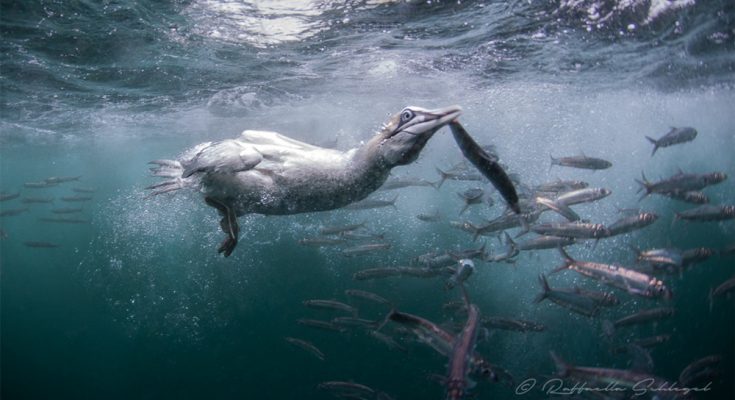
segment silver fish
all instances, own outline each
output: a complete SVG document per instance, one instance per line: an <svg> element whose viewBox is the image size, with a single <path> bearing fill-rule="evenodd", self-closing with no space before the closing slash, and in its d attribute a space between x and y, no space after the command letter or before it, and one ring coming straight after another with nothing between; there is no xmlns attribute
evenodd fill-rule
<svg viewBox="0 0 735 400"><path fill-rule="evenodd" d="M68 214L79 213L83 211L83 209L78 207L73 208L69 207L65 207L65 208L52 209L51 212L55 214Z"/></svg>
<svg viewBox="0 0 735 400"><path fill-rule="evenodd" d="M694 361L682 370L679 376L678 382L684 387L689 387L698 373L706 369L711 368L717 365L722 361L723 357L719 355L709 355Z"/></svg>
<svg viewBox="0 0 735 400"><path fill-rule="evenodd" d="M353 279L358 280L369 280L390 277L397 276L401 276L401 270L397 268L393 267L379 267L377 268L366 269L358 271L353 274Z"/></svg>
<svg viewBox="0 0 735 400"><path fill-rule="evenodd" d="M0 211L0 217L9 216L16 216L28 211L30 209L27 207L23 207L25 208L8 209Z"/></svg>
<svg viewBox="0 0 735 400"><path fill-rule="evenodd" d="M334 300L311 299L313 300L305 300L301 303L309 308L322 309L335 310L347 312L356 315L357 313L357 309L347 304Z"/></svg>
<svg viewBox="0 0 735 400"><path fill-rule="evenodd" d="M714 205L706 204L695 208L675 213L675 218L685 220L702 222L719 221L735 218L735 205Z"/></svg>
<svg viewBox="0 0 735 400"><path fill-rule="evenodd" d="M369 243L367 244L360 245L347 248L342 250L342 255L348 257L379 251L386 250L391 248L391 243Z"/></svg>
<svg viewBox="0 0 735 400"><path fill-rule="evenodd" d="M562 166L584 169L598 170L610 168L613 164L606 160L598 158L589 157L582 155L580 156L576 156L555 158L550 155L551 162L551 166L557 165Z"/></svg>
<svg viewBox="0 0 735 400"><path fill-rule="evenodd" d="M653 277L637 271L617 265L574 260L561 248L559 249L566 262L560 267L553 271L555 272L567 269L572 269L582 275L602 282L617 288L627 291L628 293L644 297L654 298L661 297L665 299L670 299L673 295L663 282Z"/></svg>
<svg viewBox="0 0 735 400"><path fill-rule="evenodd" d="M727 175L720 172L716 172L701 174L690 174L679 171L678 173L668 178L655 182L648 181L644 173L641 171L641 180L635 180L641 187L638 191L645 190L645 192L641 197L641 199L653 193L666 193L676 191L695 191L700 190L710 185L717 184L727 179Z"/></svg>
<svg viewBox="0 0 735 400"><path fill-rule="evenodd" d="M27 247L36 248L55 248L60 247L60 245L55 243L43 241L26 241L22 243Z"/></svg>
<svg viewBox="0 0 735 400"><path fill-rule="evenodd" d="M52 223L75 224L88 224L91 222L88 220L79 218L57 217L44 217L37 219L42 222Z"/></svg>
<svg viewBox="0 0 735 400"><path fill-rule="evenodd" d="M641 212L641 213L634 215L623 217L607 227L609 231L609 236L614 236L625 233L644 228L654 223L658 218L657 214L650 212Z"/></svg>
<svg viewBox="0 0 735 400"><path fill-rule="evenodd" d="M590 185L586 182L574 180L563 180L557 179L556 181L539 184L532 189L536 192L553 193L576 190L587 188Z"/></svg>
<svg viewBox="0 0 735 400"><path fill-rule="evenodd" d="M77 193L83 193L87 194L94 193L97 191L93 188L77 187L76 187L72 189L72 190Z"/></svg>
<svg viewBox="0 0 735 400"><path fill-rule="evenodd" d="M370 320L361 318L351 317L336 317L331 320L332 323L338 326L347 328L362 327L362 328L375 329L380 325L382 321L378 320Z"/></svg>
<svg viewBox="0 0 735 400"><path fill-rule="evenodd" d="M489 329L497 329L527 332L531 331L536 332L540 332L545 330L545 325L531 321L498 317L484 317L482 321L483 326Z"/></svg>
<svg viewBox="0 0 735 400"><path fill-rule="evenodd" d="M362 394L366 393L371 395L375 395L375 390L365 385L353 382L335 381L321 382L317 387L323 390L327 390L335 392L339 392L354 393Z"/></svg>
<svg viewBox="0 0 735 400"><path fill-rule="evenodd" d="M297 320L298 324L310 327L317 329L330 331L334 331L342 333L347 331L345 329L334 324L328 321L309 319L302 318Z"/></svg>
<svg viewBox="0 0 735 400"><path fill-rule="evenodd" d="M556 212L571 222L577 221L580 219L579 215L575 212L567 205L547 198L541 197L536 197L535 200L539 205L542 205Z"/></svg>
<svg viewBox="0 0 735 400"><path fill-rule="evenodd" d="M540 274L538 278L542 288L542 292L534 299L534 303L539 303L547 298L557 304L574 312L587 316L593 316L597 314L599 310L598 304L590 298L582 295L575 289L552 289L549 285L545 275Z"/></svg>
<svg viewBox="0 0 735 400"><path fill-rule="evenodd" d="M328 237L316 236L311 236L313 237L308 237L298 240L298 243L305 246L311 246L316 247L337 245L345 243L345 239L339 238Z"/></svg>
<svg viewBox="0 0 735 400"><path fill-rule="evenodd" d="M703 262L705 261L716 253L714 249L703 247L688 249L682 252L682 266L685 268L697 263Z"/></svg>
<svg viewBox="0 0 735 400"><path fill-rule="evenodd" d="M283 338L289 343L306 351L318 358L319 360L324 361L325 357L322 351L318 349L315 345L308 341L296 338L290 337Z"/></svg>
<svg viewBox="0 0 735 400"><path fill-rule="evenodd" d="M454 339L452 347L452 351L449 357L449 369L446 384L446 399L451 400L457 400L465 398L470 385L468 380L472 367L470 360L471 356L474 352L476 343L479 324L479 308L474 304L469 304L467 320L462 330Z"/></svg>
<svg viewBox="0 0 735 400"><path fill-rule="evenodd" d="M437 222L441 220L441 214L437 211L431 214L419 214L415 217L418 219L425 222Z"/></svg>
<svg viewBox="0 0 735 400"><path fill-rule="evenodd" d="M483 176L479 174L473 172L463 171L458 172L452 171L443 171L437 167L436 170L440 176L440 181L436 184L439 189L443 183L447 180L466 181L480 181L484 180Z"/></svg>
<svg viewBox="0 0 735 400"><path fill-rule="evenodd" d="M659 148L667 147L673 145L688 142L694 140L697 135L696 129L689 127L682 127L680 128L672 127L671 130L659 139L654 139L648 136L645 136L647 140L653 144L654 146L651 156L653 156Z"/></svg>
<svg viewBox="0 0 735 400"><path fill-rule="evenodd" d="M568 364L552 351L550 354L556 366L558 376L562 378L568 378L578 382L584 382L586 388L594 389L599 388L603 389L610 386L624 388L632 390L637 387L641 386L645 383L650 383L650 387L659 388L673 387L674 382L670 382L658 377L649 374L627 370L607 368L587 367L579 367ZM674 394L667 396L667 392L655 392L658 399L671 398L679 398L678 394Z"/></svg>
<svg viewBox="0 0 735 400"><path fill-rule="evenodd" d="M55 200L51 197L47 198L35 197L25 197L27 198L23 198L21 202L25 204L38 204L51 203Z"/></svg>
<svg viewBox="0 0 735 400"><path fill-rule="evenodd" d="M44 182L54 184L69 182L73 181L77 181L82 177L80 176L66 176L62 177L51 177L44 179Z"/></svg>
<svg viewBox="0 0 735 400"><path fill-rule="evenodd" d="M574 238L548 235L546 236L540 236L527 240L523 242L517 243L518 250L523 251L531 250L550 249L554 249L574 244L578 241Z"/></svg>
<svg viewBox="0 0 735 400"><path fill-rule="evenodd" d="M391 303L390 301L379 295L371 292L357 289L349 289L345 290L345 295L352 297L359 298L371 301L379 304L390 305Z"/></svg>
<svg viewBox="0 0 735 400"><path fill-rule="evenodd" d="M402 178L394 177L387 180L378 190L391 190L403 188L408 187L431 187L436 188L436 184L423 179L415 178Z"/></svg>
<svg viewBox="0 0 735 400"><path fill-rule="evenodd" d="M566 192L557 197L554 201L558 204L569 206L575 204L591 202L599 200L608 196L612 193L611 190L604 188L583 188L576 190Z"/></svg>
<svg viewBox="0 0 735 400"><path fill-rule="evenodd" d="M610 236L610 230L601 224L574 222L568 222L566 223L549 223L534 225L530 227L531 230L541 235L547 235L567 237L582 239L597 239Z"/></svg>
<svg viewBox="0 0 735 400"><path fill-rule="evenodd" d="M41 181L43 182L27 182L22 185L26 188L38 189L53 187L58 185L58 183Z"/></svg>
<svg viewBox="0 0 735 400"><path fill-rule="evenodd" d="M471 188L457 194L459 197L464 200L464 207L460 210L459 215L463 214L471 205L479 204L482 203L482 198L484 194L483 190L479 188Z"/></svg>
<svg viewBox="0 0 735 400"><path fill-rule="evenodd" d="M449 279L445 283L445 289L449 290L455 287L455 286L463 284L469 277L474 272L475 268L473 261L470 259L460 259L455 271Z"/></svg>
<svg viewBox="0 0 735 400"><path fill-rule="evenodd" d="M657 194L677 200L693 204L706 204L710 202L708 196L701 192L692 190L688 191L677 189L673 190L656 192Z"/></svg>
<svg viewBox="0 0 735 400"><path fill-rule="evenodd" d="M614 321L613 325L616 327L626 326L661 320L661 319L668 318L674 315L676 309L669 307L660 307L658 308L648 309L627 316Z"/></svg>
<svg viewBox="0 0 735 400"><path fill-rule="evenodd" d="M379 208L390 207L396 208L395 203L398 196L395 196L392 200L372 199L365 199L348 205L342 208L344 209L353 210L362 210Z"/></svg>
<svg viewBox="0 0 735 400"><path fill-rule="evenodd" d="M449 126L454 138L465 158L473 164L492 184L501 195L511 209L517 214L521 213L518 196L514 185L501 165L484 151L465 130L457 119L449 123Z"/></svg>
<svg viewBox="0 0 735 400"><path fill-rule="evenodd" d="M345 225L331 226L327 226L319 228L319 233L322 235L333 235L340 234L344 232L353 231L361 228L365 226L366 222L361 222L363 223Z"/></svg>
<svg viewBox="0 0 735 400"><path fill-rule="evenodd" d="M411 265L419 265L424 267L433 269L446 267L454 265L458 259L464 257L455 257L452 253L448 252L439 253L432 252L424 254L417 257L412 260Z"/></svg>
<svg viewBox="0 0 735 400"><path fill-rule="evenodd" d="M20 196L20 192L13 193L1 192L0 193L0 201L5 201L12 200L19 197Z"/></svg>
<svg viewBox="0 0 735 400"><path fill-rule="evenodd" d="M683 268L684 262L682 251L675 248L669 248L653 249L642 251L634 247L631 247L636 254L636 261L647 263L654 269L662 269L668 272L674 272L679 271Z"/></svg>
<svg viewBox="0 0 735 400"><path fill-rule="evenodd" d="M89 196L78 195L74 196L71 196L61 197L61 200L68 202L80 202L89 201L93 199L93 197Z"/></svg>

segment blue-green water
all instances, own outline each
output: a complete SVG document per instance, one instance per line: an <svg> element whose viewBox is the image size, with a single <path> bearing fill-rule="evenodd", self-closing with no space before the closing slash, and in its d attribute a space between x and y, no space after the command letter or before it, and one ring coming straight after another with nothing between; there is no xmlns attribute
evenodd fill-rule
<svg viewBox="0 0 735 400"><path fill-rule="evenodd" d="M397 399L442 398L444 388L426 376L445 373L447 360L423 344L404 339L405 352L390 349L361 330L340 333L319 331L297 324L299 318L329 319L333 313L305 308L300 302L313 298L347 300L344 289L367 289L390 299L399 309L443 323L453 318L441 305L460 296L444 289L444 279L393 278L355 282L351 274L366 267L404 265L426 252L477 247L485 240L489 251L504 249L492 236L473 242L470 235L450 227L448 220L466 219L478 223L502 213L504 207L496 192L494 207L473 206L460 219L458 192L477 184L448 181L440 189L412 188L379 194L386 199L398 194L395 208L276 217L242 216L240 245L227 260L215 252L222 237L217 216L195 192L144 199L150 160L174 157L199 142L234 137L245 129L273 130L312 143L350 149L371 136L388 116L409 104L430 107L461 104L463 125L481 144L494 143L508 170L530 185L561 178L582 179L614 193L596 204L574 206L582 218L609 224L619 217L617 208L641 207L660 215L655 225L626 235L568 249L578 259L635 265L631 247L723 248L735 241L735 222L673 223L674 213L689 206L657 196L638 201L636 177L667 177L677 172L727 172L727 181L704 190L715 205L735 203L735 119L733 6L728 2L591 2L355 2L249 3L201 1L142 4L131 2L1 2L0 190L22 196L0 203L3 211L22 207L23 197L54 197L54 204L32 204L24 214L0 217L0 226L8 236L0 241L0 386L3 398L229 398L288 399L331 398L316 385L327 380L362 382ZM504 316L538 321L548 326L544 333L493 332L478 344L480 354L511 372L518 383L531 376L541 381L555 372L550 349L577 365L628 369L628 356L610 353L610 343L602 337L601 321L664 304L615 291L623 303L595 318L581 317L551 303L532 304L540 289L536 279L563 261L555 249L521 253L514 264L481 263L468 282L468 292L484 316ZM735 304L732 297L717 298L710 312L709 291L732 276L735 257L715 256L681 274L662 276L674 293L676 316L655 325L620 329L614 343L665 332L672 338L652 351L655 375L674 380L688 363L714 353L724 357L710 390L697 398L718 399L735 395ZM390 251L352 258L342 257L340 248L304 248L297 240L315 234L319 226L364 222L371 231L383 232L392 245ZM462 158L450 135L440 130L414 164L394 170L396 175L437 180L436 165L445 169ZM582 154L612 160L613 168L595 172L549 167L549 156ZM659 137L672 126L693 126L700 132L693 142L659 150L653 158L645 135ZM517 396L516 388L480 381L474 390L479 398L544 398L542 391ZM39 221L54 207L81 206L86 224L56 224ZM602 287L569 271L550 276L552 287ZM325 353L324 362L286 343L285 336L310 340ZM80 180L41 190L22 186L53 176L78 176ZM92 201L68 204L59 199L80 187L96 189ZM386 309L360 302L361 316L381 319ZM423 223L414 216L438 210L444 215L440 223ZM52 241L58 248L29 248L25 241Z"/></svg>

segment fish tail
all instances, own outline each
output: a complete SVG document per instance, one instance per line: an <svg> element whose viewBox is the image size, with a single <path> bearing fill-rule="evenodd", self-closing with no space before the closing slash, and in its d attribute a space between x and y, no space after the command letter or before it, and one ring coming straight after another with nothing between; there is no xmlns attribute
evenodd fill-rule
<svg viewBox="0 0 735 400"><path fill-rule="evenodd" d="M570 372L571 366L567 363L553 351L550 351L550 355L554 363L557 370L557 374L561 377L567 377Z"/></svg>
<svg viewBox="0 0 735 400"><path fill-rule="evenodd" d="M561 245L557 248L564 259L564 263L560 266L551 271L551 273L556 273L564 270L569 268L575 261L564 249Z"/></svg>
<svg viewBox="0 0 735 400"><path fill-rule="evenodd" d="M539 303L548 297L549 292L551 291L547 280L545 275L541 274L538 276L539 284L540 282L543 291L534 298L533 303Z"/></svg>
<svg viewBox="0 0 735 400"><path fill-rule="evenodd" d="M469 208L469 204L465 204L461 210L460 211L458 215L460 215L460 216Z"/></svg>
<svg viewBox="0 0 735 400"><path fill-rule="evenodd" d="M713 309L714 297L714 292L713 288L710 288L708 296L709 304L709 312L711 313Z"/></svg>
<svg viewBox="0 0 735 400"><path fill-rule="evenodd" d="M438 172L440 176L440 180L437 183L437 184L436 188L439 189L442 185L447 178L448 180L449 174L437 167L435 167L436 171Z"/></svg>
<svg viewBox="0 0 735 400"><path fill-rule="evenodd" d="M396 205L395 204L396 200L397 202L398 195L395 195L393 199L389 202L391 206L395 209L397 209Z"/></svg>
<svg viewBox="0 0 735 400"><path fill-rule="evenodd" d="M658 142L658 141L648 136L645 136L645 138L649 140L654 146L651 156L653 156L659 147Z"/></svg>
<svg viewBox="0 0 735 400"><path fill-rule="evenodd" d="M556 164L558 164L558 160L556 159L550 154L549 156L550 158L550 164L549 171L551 171L552 167Z"/></svg>

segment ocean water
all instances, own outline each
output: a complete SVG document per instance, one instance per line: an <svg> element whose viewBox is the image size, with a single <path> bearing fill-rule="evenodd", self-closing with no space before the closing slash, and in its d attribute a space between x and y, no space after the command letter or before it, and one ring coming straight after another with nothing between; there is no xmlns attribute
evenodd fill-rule
<svg viewBox="0 0 735 400"><path fill-rule="evenodd" d="M450 226L451 219L481 223L505 211L501 198L487 183L446 181L439 189L416 187L376 193L378 198L396 199L395 207L271 217L252 215L240 218L241 242L228 259L215 252L222 238L217 215L194 191L147 198L145 187L158 181L149 175L149 160L174 157L198 143L235 137L245 129L273 130L306 142L345 150L358 146L405 106L463 106L462 124L479 143L494 145L506 169L527 186L560 179L577 179L612 190L612 195L596 203L573 206L584 219L611 225L620 215L618 209L639 208L659 214L657 222L639 231L567 248L576 259L636 266L633 247L724 248L735 243L735 220L701 223L673 220L690 205L654 195L639 201L637 178L658 179L682 172L726 172L728 180L704 190L714 204L735 204L735 8L731 1L666 0L590 1L210 1L1 1L0 6L0 191L21 196L0 202L2 212L29 207L18 215L0 217L0 388L3 399L319 399L335 397L317 386L324 381L353 381L403 400L443 398L445 389L432 375L446 376L447 358L388 324L384 329L406 349L391 349L359 328L340 333L317 330L296 323L299 318L329 319L342 314L304 307L303 299L335 299L359 306L361 317L382 320L388 309L346 297L344 289L367 289L391 300L396 308L450 327L464 324L464 315L444 311L442 304L461 298L458 290L444 290L445 277L353 280L352 273L369 267L406 265L423 253L481 247L495 254L505 248L495 236L477 239ZM550 350L577 366L632 369L630 356L610 350L637 338L668 333L672 339L652 349L653 374L673 381L690 362L715 353L723 358L693 398L720 399L735 397L735 298L722 296L710 303L709 291L733 276L734 255L715 255L679 274L660 276L675 295L670 302L643 299L612 288L622 303L590 319L546 301L535 305L539 273L548 274L563 262L558 250L523 251L512 264L476 261L477 269L466 283L468 295L484 317L499 316L543 322L545 332L482 331L476 351L514 376L513 385L479 381L472 391L478 399L548 398L541 385L556 373ZM347 259L338 247L308 248L297 243L323 226L363 223L393 245L389 250ZM394 175L438 181L437 168L446 169L463 159L446 127L432 138L416 163L394 169ZM657 323L619 329L611 340L603 335L602 322L657 306L674 306L676 315ZM549 156L582 155L609 159L612 168L596 172L550 166ZM674 126L695 126L699 134L692 142L652 151L645 136L660 137ZM495 206L474 205L461 216L458 192L480 185L495 199ZM567 270L548 277L553 287L608 288ZM76 224L46 222L52 208L81 207ZM285 336L309 340L325 354L324 361L284 341ZM27 188L23 184L60 176L80 179L46 188ZM438 223L421 222L415 215L437 211L443 216ZM23 204L23 198L53 198L53 203ZM537 386L526 394L518 385L535 378ZM28 241L54 243L54 248L28 247ZM61 197L92 196L85 202L65 202ZM560 218L545 212L542 222Z"/></svg>

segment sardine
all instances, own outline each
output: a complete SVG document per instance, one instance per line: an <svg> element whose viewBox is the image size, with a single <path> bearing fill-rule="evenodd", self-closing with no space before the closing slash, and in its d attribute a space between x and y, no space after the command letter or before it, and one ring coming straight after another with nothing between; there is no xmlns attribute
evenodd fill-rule
<svg viewBox="0 0 735 400"><path fill-rule="evenodd" d="M658 218L657 214L650 212L641 212L641 213L634 215L623 217L619 219L607 227L609 231L609 236L614 236L626 233L646 227L654 223Z"/></svg>
<svg viewBox="0 0 735 400"><path fill-rule="evenodd" d="M328 321L317 320L311 319L306 319L302 318L297 320L298 324L322 330L339 332L343 333L347 331L343 328L338 326Z"/></svg>
<svg viewBox="0 0 735 400"><path fill-rule="evenodd" d="M550 199L542 197L536 197L535 200L538 204L556 212L571 222L577 221L580 219L579 215L566 205L561 203L556 202Z"/></svg>
<svg viewBox="0 0 735 400"><path fill-rule="evenodd" d="M627 316L614 321L613 325L616 327L626 326L661 320L673 316L675 312L675 309L670 307L660 307L658 308L648 309Z"/></svg>
<svg viewBox="0 0 735 400"><path fill-rule="evenodd" d="M436 188L436 184L423 179L413 178L399 178L395 177L387 180L378 190L391 190L403 188L408 187L431 187Z"/></svg>
<svg viewBox="0 0 735 400"><path fill-rule="evenodd" d="M710 297L721 296L726 294L735 290L735 276L734 276L724 282L711 291Z"/></svg>
<svg viewBox="0 0 735 400"><path fill-rule="evenodd" d="M12 200L19 197L20 196L20 192L13 193L1 192L0 195L0 201L7 201Z"/></svg>
<svg viewBox="0 0 735 400"><path fill-rule="evenodd" d="M560 267L554 270L554 272L560 271L566 269L571 269L582 275L602 282L614 287L627 291L628 293L644 297L654 298L661 297L665 299L670 299L673 295L663 282L653 277L637 271L617 265L574 260L560 247L560 251L565 260L564 264Z"/></svg>
<svg viewBox="0 0 735 400"><path fill-rule="evenodd" d="M498 317L486 317L482 319L482 325L489 329L498 329L525 332L541 332L545 330L545 325L531 321Z"/></svg>
<svg viewBox="0 0 735 400"><path fill-rule="evenodd" d="M49 177L45 179L44 178L44 182L54 184L64 183L73 181L77 181L82 177L80 176L63 176L61 177Z"/></svg>
<svg viewBox="0 0 735 400"><path fill-rule="evenodd" d="M365 199L348 205L342 208L344 209L353 210L362 210L380 208L387 207L391 207L396 208L395 203L398 196L395 196L392 200L372 199Z"/></svg>
<svg viewBox="0 0 735 400"><path fill-rule="evenodd" d="M449 358L449 369L446 384L446 399L451 400L459 400L464 398L470 386L468 379L472 366L470 363L470 359L475 350L477 335L479 324L479 308L474 304L469 304L467 319L462 330L454 339L452 347L452 351Z"/></svg>
<svg viewBox="0 0 735 400"><path fill-rule="evenodd" d="M667 334L662 334L638 339L633 340L632 344L633 343L637 345L645 348L649 348L654 346L668 342L671 338L671 335Z"/></svg>
<svg viewBox="0 0 735 400"><path fill-rule="evenodd" d="M352 297L359 298L371 301L380 304L391 305L390 301L379 295L371 292L357 289L348 289L344 291L346 295Z"/></svg>
<svg viewBox="0 0 735 400"><path fill-rule="evenodd" d="M441 214L437 211L431 214L419 214L415 217L418 219L425 222L437 222L441 220Z"/></svg>
<svg viewBox="0 0 735 400"><path fill-rule="evenodd" d="M535 232L541 235L548 235L574 238L581 239L598 239L610 236L610 231L603 224L575 222L568 222L566 223L545 223L531 226L530 229Z"/></svg>
<svg viewBox="0 0 735 400"><path fill-rule="evenodd" d="M654 146L651 156L653 156L659 148L667 147L673 145L688 142L694 140L697 135L696 129L689 127L679 127L681 128L672 127L671 130L659 139L654 139L648 136L645 136L647 140L653 144Z"/></svg>
<svg viewBox="0 0 735 400"><path fill-rule="evenodd" d="M362 232L356 231L346 231L339 234L340 237L345 239L354 241L371 240L385 240L385 234L383 233Z"/></svg>
<svg viewBox="0 0 735 400"><path fill-rule="evenodd" d="M339 245L345 243L345 239L339 238L328 237L318 236L313 236L311 237L306 237L299 240L298 239L298 243L305 246L319 247L324 246L328 246Z"/></svg>
<svg viewBox="0 0 735 400"><path fill-rule="evenodd" d="M439 275L444 273L443 269L436 268L418 267L399 267L400 275L405 277L426 278L431 278Z"/></svg>
<svg viewBox="0 0 735 400"><path fill-rule="evenodd" d="M378 320L370 320L361 318L353 317L335 317L330 321L337 326L348 328L361 327L363 328L374 329L378 328L382 321Z"/></svg>
<svg viewBox="0 0 735 400"><path fill-rule="evenodd" d="M358 271L353 274L353 279L358 280L369 280L390 277L397 276L401 276L401 270L397 268L391 267L379 267L377 268L366 269Z"/></svg>
<svg viewBox="0 0 735 400"><path fill-rule="evenodd" d="M459 215L463 214L471 205L479 204L482 203L482 198L484 194L483 190L479 188L471 188L457 194L459 197L464 200L464 207L460 210Z"/></svg>
<svg viewBox="0 0 735 400"><path fill-rule="evenodd" d="M88 194L97 192L96 191L96 189L92 188L80 187L79 187L72 188L72 190L77 193L83 193Z"/></svg>
<svg viewBox="0 0 735 400"><path fill-rule="evenodd" d="M589 185L587 182L574 180L563 180L557 179L556 181L539 184L532 189L536 192L557 193L567 191L583 189L588 187Z"/></svg>
<svg viewBox="0 0 735 400"><path fill-rule="evenodd" d="M347 248L342 250L342 255L348 257L379 251L386 250L391 248L391 243L370 243Z"/></svg>
<svg viewBox="0 0 735 400"><path fill-rule="evenodd" d="M306 351L318 358L319 360L324 361L325 357L322 351L318 349L315 345L308 341L296 338L290 337L283 338L289 343Z"/></svg>
<svg viewBox="0 0 735 400"><path fill-rule="evenodd" d="M641 197L641 199L653 193L667 193L677 191L698 191L710 185L717 184L727 179L727 175L720 172L715 172L703 174L690 174L679 171L678 173L668 178L655 182L651 182L647 180L645 174L641 171L641 180L635 180L641 187L638 191L645 190L645 192Z"/></svg>
<svg viewBox="0 0 735 400"><path fill-rule="evenodd" d="M83 211L83 208L73 208L69 207L67 208L61 208L49 210L53 213L56 214L68 214L79 213Z"/></svg>
<svg viewBox="0 0 735 400"><path fill-rule="evenodd" d="M74 196L71 196L61 197L61 200L68 202L80 202L89 201L93 199L93 197L89 196L78 195Z"/></svg>
<svg viewBox="0 0 735 400"><path fill-rule="evenodd" d="M465 158L471 162L493 185L498 191L512 210L517 214L521 213L518 196L513 183L503 169L496 160L491 157L476 143L459 122L456 120L449 123L449 126L456 141Z"/></svg>
<svg viewBox="0 0 735 400"><path fill-rule="evenodd" d="M713 249L704 247L699 247L697 248L687 249L682 252L682 266L686 268L694 264L706 261L717 252Z"/></svg>
<svg viewBox="0 0 735 400"><path fill-rule="evenodd" d="M540 274L538 278L543 291L534 299L533 303L539 303L547 298L551 301L574 312L587 316L593 316L597 314L599 310L597 303L589 297L583 296L575 289L552 289L549 285L545 275Z"/></svg>
<svg viewBox="0 0 735 400"><path fill-rule="evenodd" d="M375 390L365 385L353 382L335 381L321 382L317 387L320 389L343 393L355 393L362 394L366 393L371 395L375 395Z"/></svg>
<svg viewBox="0 0 735 400"><path fill-rule="evenodd" d="M679 376L678 382L685 387L686 387L700 371L713 367L717 365L722 361L723 357L719 355L709 355L694 361L685 367L681 372Z"/></svg>
<svg viewBox="0 0 735 400"><path fill-rule="evenodd" d="M381 332L377 330L371 330L367 332L370 336L383 343L390 349L395 349L406 353L406 349L392 338L392 337Z"/></svg>
<svg viewBox="0 0 735 400"><path fill-rule="evenodd" d="M52 223L75 224L88 224L91 222L88 220L79 218L57 217L44 217L37 219L42 222Z"/></svg>
<svg viewBox="0 0 735 400"><path fill-rule="evenodd" d="M309 308L322 309L335 310L347 312L351 314L356 315L357 313L357 309L347 304L334 300L311 299L313 300L305 300L301 303Z"/></svg>
<svg viewBox="0 0 735 400"><path fill-rule="evenodd" d="M425 254L421 255L415 258L411 261L411 265L417 265L433 269L446 267L451 266L455 264L459 258L469 258L467 257L458 257L453 254L449 252L438 253L432 252Z"/></svg>
<svg viewBox="0 0 735 400"><path fill-rule="evenodd" d="M26 188L38 189L45 188L53 187L58 185L58 183L41 181L43 182L26 182L22 185Z"/></svg>
<svg viewBox="0 0 735 400"><path fill-rule="evenodd" d="M651 250L642 251L634 247L631 247L636 254L636 258L637 262L643 262L647 263L656 269L663 269L673 273L673 270L680 271L683 266L684 260L683 255L681 250L674 248L651 249Z"/></svg>
<svg viewBox="0 0 735 400"><path fill-rule="evenodd" d="M444 171L437 167L435 168L440 177L440 181L436 184L439 189L443 183L447 180L466 181L480 181L484 180L483 176L479 174L471 172L465 171L456 172L452 171Z"/></svg>
<svg viewBox="0 0 735 400"><path fill-rule="evenodd" d="M664 191L656 192L657 194L677 200L693 204L705 204L709 203L709 199L707 195L699 191L692 190L688 191L676 189L677 190Z"/></svg>
<svg viewBox="0 0 735 400"><path fill-rule="evenodd" d="M319 233L322 235L333 235L340 234L344 232L353 231L361 228L365 226L366 222L355 224L342 225L332 226L327 226L319 228Z"/></svg>
<svg viewBox="0 0 735 400"><path fill-rule="evenodd" d="M607 368L587 367L579 367L568 364L552 351L550 354L556 366L558 376L562 378L568 378L578 382L583 382L586 388L593 390L597 388L603 389L609 387L625 388L631 390L640 387L662 388L673 387L674 383L649 374L627 370ZM656 396L663 399L664 392L656 392ZM665 397L666 398L677 398L678 394ZM651 386L644 386L647 382Z"/></svg>
<svg viewBox="0 0 735 400"><path fill-rule="evenodd" d="M9 216L16 216L28 211L29 209L28 207L24 207L22 208L8 209L0 211L0 217Z"/></svg>
<svg viewBox="0 0 735 400"><path fill-rule="evenodd" d="M455 286L463 284L469 277L474 272L475 268L473 261L470 259L460 259L455 271L451 276L445 283L445 289L449 290L454 288Z"/></svg>
<svg viewBox="0 0 735 400"><path fill-rule="evenodd" d="M51 203L55 200L54 199L50 197L49 198L31 197L25 197L27 198L23 198L21 202L25 204L38 204Z"/></svg>
<svg viewBox="0 0 735 400"><path fill-rule="evenodd" d="M557 204L569 206L581 203L587 203L596 201L604 198L610 195L612 191L605 188L584 188L563 193L554 200Z"/></svg>
<svg viewBox="0 0 735 400"><path fill-rule="evenodd" d="M518 250L523 251L531 250L550 249L554 249L578 243L575 238L547 235L545 236L540 236L527 240L523 242L517 243Z"/></svg>
<svg viewBox="0 0 735 400"><path fill-rule="evenodd" d="M55 248L60 247L60 245L55 243L43 241L26 241L22 243L27 247L34 248Z"/></svg>
<svg viewBox="0 0 735 400"><path fill-rule="evenodd" d="M695 208L675 213L675 218L677 219L702 222L719 221L735 218L735 205L714 205L706 204Z"/></svg>
<svg viewBox="0 0 735 400"><path fill-rule="evenodd" d="M589 157L583 155L577 156L555 158L550 155L551 162L551 166L557 165L582 169L599 170L610 168L613 164L606 160L598 158Z"/></svg>

